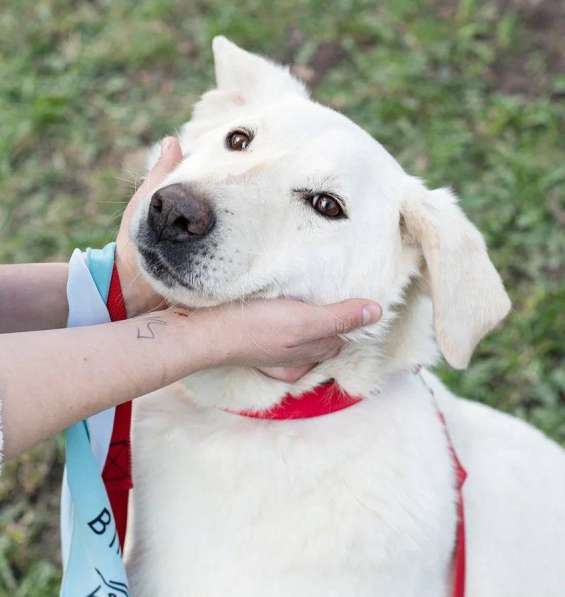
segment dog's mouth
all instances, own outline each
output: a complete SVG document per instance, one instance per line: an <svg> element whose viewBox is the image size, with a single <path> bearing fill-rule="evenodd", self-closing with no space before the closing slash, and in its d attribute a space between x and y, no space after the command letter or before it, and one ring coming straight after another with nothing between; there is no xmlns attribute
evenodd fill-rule
<svg viewBox="0 0 565 597"><path fill-rule="evenodd" d="M190 291L202 290L202 286L199 282L198 276L184 275L179 274L173 266L169 264L157 249L147 247L139 244L137 247L141 260L142 269L153 279L163 284L168 288L172 288L178 285Z"/></svg>
<svg viewBox="0 0 565 597"><path fill-rule="evenodd" d="M160 293L167 294L166 298L174 300L189 307L206 307L234 301L242 301L263 298L278 298L281 294L274 284L264 284L249 288L231 291L210 282L205 272L210 268L206 267L192 271L188 265L184 267L172 264L162 252L156 247L151 247L138 242L137 247L141 269Z"/></svg>

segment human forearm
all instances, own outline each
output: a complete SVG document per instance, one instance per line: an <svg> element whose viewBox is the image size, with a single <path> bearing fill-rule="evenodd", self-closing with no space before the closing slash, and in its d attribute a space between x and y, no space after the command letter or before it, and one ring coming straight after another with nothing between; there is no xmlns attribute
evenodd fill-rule
<svg viewBox="0 0 565 597"><path fill-rule="evenodd" d="M66 291L68 268L66 263L47 263L45 264L32 264L0 265L0 333L4 333L61 328L65 326L68 310Z"/></svg>
<svg viewBox="0 0 565 597"><path fill-rule="evenodd" d="M122 322L81 328L0 335L0 397L3 403L5 454L8 458L55 434L75 422L102 410L164 386L208 364L206 351L200 348L206 344L199 337L199 327L192 324L189 317L182 318L171 310Z"/></svg>

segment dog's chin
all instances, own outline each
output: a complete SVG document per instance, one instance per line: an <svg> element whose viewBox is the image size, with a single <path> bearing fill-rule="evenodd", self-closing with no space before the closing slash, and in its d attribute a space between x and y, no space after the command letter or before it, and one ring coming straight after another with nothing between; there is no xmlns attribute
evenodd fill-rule
<svg viewBox="0 0 565 597"><path fill-rule="evenodd" d="M145 274L153 288L167 300L170 304L179 305L194 309L213 307L232 302L253 300L254 299L279 298L275 293L266 289L248 293L224 292L215 289L197 288L189 288L175 282L171 285L166 284L150 275L145 272Z"/></svg>
<svg viewBox="0 0 565 597"><path fill-rule="evenodd" d="M200 308L213 307L229 301L228 301L217 295L205 293L203 290L190 289L182 285L175 281L165 280L156 277L146 270L143 270L143 274L149 283L158 294L164 297L169 304L173 305L184 306L193 309Z"/></svg>

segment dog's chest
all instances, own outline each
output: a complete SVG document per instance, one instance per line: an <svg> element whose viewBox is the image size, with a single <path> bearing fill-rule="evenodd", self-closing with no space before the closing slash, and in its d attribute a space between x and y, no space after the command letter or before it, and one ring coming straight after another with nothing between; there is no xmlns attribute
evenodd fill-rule
<svg viewBox="0 0 565 597"><path fill-rule="evenodd" d="M443 431L427 397L412 395L417 388L411 381L400 381L380 396L331 415L299 421L264 421L198 408L174 395L149 397L137 411L134 438L134 520L128 539L131 543L128 567L134 595L233 596L368 596L380 595L438 597L444 596L455 523L451 465Z"/></svg>

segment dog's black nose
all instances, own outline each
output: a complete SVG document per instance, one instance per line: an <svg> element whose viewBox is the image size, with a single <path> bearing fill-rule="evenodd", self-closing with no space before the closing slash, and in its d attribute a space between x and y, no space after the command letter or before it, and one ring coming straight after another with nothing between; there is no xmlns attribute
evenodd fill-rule
<svg viewBox="0 0 565 597"><path fill-rule="evenodd" d="M178 183L161 188L153 194L150 203L148 217L148 224L155 234L157 242L161 240L166 240L180 242L200 239L206 236L213 228L215 224L215 216L210 204L203 198L193 191L188 185Z"/></svg>

